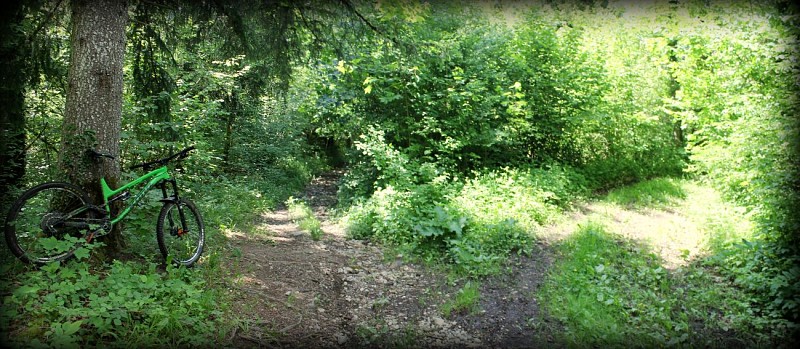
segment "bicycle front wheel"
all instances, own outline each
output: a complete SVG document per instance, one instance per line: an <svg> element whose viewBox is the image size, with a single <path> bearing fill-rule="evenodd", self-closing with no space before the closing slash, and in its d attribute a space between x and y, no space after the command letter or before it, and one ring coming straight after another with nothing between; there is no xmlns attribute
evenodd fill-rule
<svg viewBox="0 0 800 349"><path fill-rule="evenodd" d="M185 199L181 199L177 202L168 202L162 208L157 223L157 239L161 252L165 259L172 258L173 263L185 266L191 266L199 259L203 251L205 234L202 218L194 203Z"/></svg>
<svg viewBox="0 0 800 349"><path fill-rule="evenodd" d="M13 254L21 260L28 263L42 264L57 261L62 261L72 256L75 250L85 241L84 236L89 232L97 214L89 208L92 204L85 192L78 187L67 183L54 182L41 184L27 191L12 204L6 218L5 233L6 242Z"/></svg>

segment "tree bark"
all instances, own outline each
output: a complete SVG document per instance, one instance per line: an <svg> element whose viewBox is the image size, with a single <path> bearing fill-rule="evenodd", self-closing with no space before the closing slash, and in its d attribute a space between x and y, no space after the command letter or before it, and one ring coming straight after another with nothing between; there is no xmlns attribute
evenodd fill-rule
<svg viewBox="0 0 800 349"><path fill-rule="evenodd" d="M123 70L128 14L126 0L72 0L71 50L67 94L62 133L61 151L59 155L59 167L68 181L83 187L97 205L103 203L99 180L104 177L112 188L118 187L120 173L119 160L95 159L87 154L86 150L91 149L119 156L123 91ZM109 253L116 254L125 244L116 226L105 240Z"/></svg>
<svg viewBox="0 0 800 349"><path fill-rule="evenodd" d="M19 28L24 16L22 3L14 0L0 5L0 192L3 196L0 200L0 214L4 215L6 206L15 198L8 194L13 187L17 185L25 172L25 144L26 140L24 110L24 93L26 82L26 53L24 33Z"/></svg>

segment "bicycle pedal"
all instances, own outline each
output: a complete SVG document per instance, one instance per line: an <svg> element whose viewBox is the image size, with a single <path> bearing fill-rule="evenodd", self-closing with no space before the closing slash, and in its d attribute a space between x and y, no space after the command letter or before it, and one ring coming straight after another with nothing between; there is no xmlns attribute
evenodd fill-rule
<svg viewBox="0 0 800 349"><path fill-rule="evenodd" d="M86 241L87 243L91 243L91 241L94 237L96 233L95 231L91 231L86 237Z"/></svg>

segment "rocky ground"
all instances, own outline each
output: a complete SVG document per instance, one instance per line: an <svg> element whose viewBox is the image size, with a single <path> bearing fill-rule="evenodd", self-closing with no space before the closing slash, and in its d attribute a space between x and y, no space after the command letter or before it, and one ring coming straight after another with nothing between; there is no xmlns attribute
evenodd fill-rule
<svg viewBox="0 0 800 349"><path fill-rule="evenodd" d="M234 283L237 310L246 320L231 337L236 347L319 347L336 348L369 347L453 347L506 348L551 347L557 344L550 334L553 323L541 314L534 294L553 259L544 245L538 246L532 256L515 258L508 265L507 272L481 282L479 306L472 312L455 313L445 316L441 306L457 292L459 287L448 281L448 275L433 268L407 263L404 259L368 242L346 239L343 230L329 219L328 209L334 206L339 173L334 172L315 179L309 186L304 197L321 221L324 236L315 242L308 233L300 231L285 208L263 215L256 234L231 236L233 245L241 251Z"/></svg>

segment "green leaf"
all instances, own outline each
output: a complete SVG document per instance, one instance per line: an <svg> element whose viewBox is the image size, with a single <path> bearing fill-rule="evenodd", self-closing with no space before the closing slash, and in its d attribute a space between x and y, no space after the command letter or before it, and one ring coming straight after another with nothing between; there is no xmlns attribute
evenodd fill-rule
<svg viewBox="0 0 800 349"><path fill-rule="evenodd" d="M90 253L89 249L82 247L81 247L74 252L74 256L79 260L82 260L89 257Z"/></svg>
<svg viewBox="0 0 800 349"><path fill-rule="evenodd" d="M84 320L77 320L79 321L65 323L62 325L63 335L65 336L69 336L78 332L83 321Z"/></svg>
<svg viewBox="0 0 800 349"><path fill-rule="evenodd" d="M467 218L463 216L456 221L451 221L448 223L448 227L450 231L454 232L459 236L461 236L464 227L466 223Z"/></svg>
<svg viewBox="0 0 800 349"><path fill-rule="evenodd" d="M49 263L41 267L41 270L47 273L53 274L54 273L59 269L60 265L60 261L54 261L56 262Z"/></svg>
<svg viewBox="0 0 800 349"><path fill-rule="evenodd" d="M17 296L22 296L28 294L33 294L37 293L40 289L39 287L33 286L23 285L14 290L14 295Z"/></svg>
<svg viewBox="0 0 800 349"><path fill-rule="evenodd" d="M341 60L338 62L336 69L338 69L336 70L343 74L348 72L352 70L352 68L349 68L345 65L347 61Z"/></svg>
<svg viewBox="0 0 800 349"><path fill-rule="evenodd" d="M59 245L59 241L54 237L46 237L48 238L39 239L39 242L45 250L51 251L56 249Z"/></svg>
<svg viewBox="0 0 800 349"><path fill-rule="evenodd" d="M442 235L442 231L441 230L434 227L428 226L415 225L414 228L419 234L426 237L437 236Z"/></svg>

